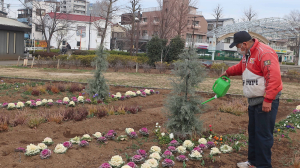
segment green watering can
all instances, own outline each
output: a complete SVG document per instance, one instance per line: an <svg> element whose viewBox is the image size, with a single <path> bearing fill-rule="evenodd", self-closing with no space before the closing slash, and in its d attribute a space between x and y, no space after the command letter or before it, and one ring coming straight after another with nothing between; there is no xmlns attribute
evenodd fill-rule
<svg viewBox="0 0 300 168"><path fill-rule="evenodd" d="M223 76L219 78L215 81L215 82L212 88L212 89L216 95L212 98L202 103L203 104L207 103L208 102L217 98L223 97L225 94L226 96L226 94L230 87L230 80L227 76ZM227 81L223 79L223 78L227 79Z"/></svg>

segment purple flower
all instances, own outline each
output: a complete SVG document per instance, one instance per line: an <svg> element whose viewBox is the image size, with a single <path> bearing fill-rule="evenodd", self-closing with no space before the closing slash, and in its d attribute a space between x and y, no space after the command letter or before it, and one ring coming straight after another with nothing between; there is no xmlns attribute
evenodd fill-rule
<svg viewBox="0 0 300 168"><path fill-rule="evenodd" d="M20 152L25 153L26 151L26 149L21 147L18 148L17 149L16 147L15 152Z"/></svg>
<svg viewBox="0 0 300 168"><path fill-rule="evenodd" d="M66 101L63 102L64 105L68 105L70 103Z"/></svg>
<svg viewBox="0 0 300 168"><path fill-rule="evenodd" d="M207 148L208 147L204 144L200 144L198 147L202 149L200 150L203 150Z"/></svg>
<svg viewBox="0 0 300 168"><path fill-rule="evenodd" d="M178 141L176 140L172 140L169 144L169 146L175 146L175 147L179 145Z"/></svg>
<svg viewBox="0 0 300 168"><path fill-rule="evenodd" d="M144 127L145 128L141 128L139 131L141 135L142 134L144 136L149 136L148 129Z"/></svg>
<svg viewBox="0 0 300 168"><path fill-rule="evenodd" d="M83 140L79 143L79 146L84 147L88 146L89 144L87 141Z"/></svg>
<svg viewBox="0 0 300 168"><path fill-rule="evenodd" d="M48 106L53 106L53 103L52 102L48 102L47 105Z"/></svg>
<svg viewBox="0 0 300 168"><path fill-rule="evenodd" d="M2 108L3 106L4 108L8 106L8 102L7 104L6 102L2 104Z"/></svg>
<svg viewBox="0 0 300 168"><path fill-rule="evenodd" d="M210 148L215 147L215 146L214 142L210 141L208 141L206 145L209 149Z"/></svg>
<svg viewBox="0 0 300 168"><path fill-rule="evenodd" d="M115 137L117 134L114 130L109 130L108 133L113 133Z"/></svg>
<svg viewBox="0 0 300 168"><path fill-rule="evenodd" d="M137 166L134 162L130 162L126 164L132 168L137 168Z"/></svg>
<svg viewBox="0 0 300 168"><path fill-rule="evenodd" d="M154 90L152 89L150 89L150 93L153 94L154 94Z"/></svg>
<svg viewBox="0 0 300 168"><path fill-rule="evenodd" d="M108 163L104 163L98 168L112 168L112 166Z"/></svg>
<svg viewBox="0 0 300 168"><path fill-rule="evenodd" d="M137 164L142 163L144 161L144 157L143 157L140 155L134 155L131 159L131 161Z"/></svg>
<svg viewBox="0 0 300 168"><path fill-rule="evenodd" d="M51 155L51 150L47 149L45 149L41 151L40 155L41 159L46 159L50 157Z"/></svg>
<svg viewBox="0 0 300 168"><path fill-rule="evenodd" d="M120 100L125 100L125 97L123 96L121 96Z"/></svg>
<svg viewBox="0 0 300 168"><path fill-rule="evenodd" d="M168 149L170 151L173 153L177 152L176 147L172 146L169 146Z"/></svg>
<svg viewBox="0 0 300 168"><path fill-rule="evenodd" d="M167 158L169 158L173 155L171 151L167 150L163 153L162 157Z"/></svg>
<svg viewBox="0 0 300 168"><path fill-rule="evenodd" d="M129 135L129 137L134 139L138 137L136 133L137 132L131 132Z"/></svg>
<svg viewBox="0 0 300 168"><path fill-rule="evenodd" d="M284 138L284 135L282 133L282 138Z"/></svg>
<svg viewBox="0 0 300 168"><path fill-rule="evenodd" d="M58 104L62 104L64 102L61 100L57 100L56 103Z"/></svg>
<svg viewBox="0 0 300 168"><path fill-rule="evenodd" d="M132 97L129 95L126 96L127 100L128 99Z"/></svg>
<svg viewBox="0 0 300 168"><path fill-rule="evenodd" d="M72 142L68 141L67 141L63 143L63 146L67 148L72 148Z"/></svg>
<svg viewBox="0 0 300 168"><path fill-rule="evenodd" d="M32 103L31 102L30 107L33 108L37 107L36 103Z"/></svg>
<svg viewBox="0 0 300 168"><path fill-rule="evenodd" d="M136 151L137 154L142 156L144 158L148 157L147 156L147 154L145 150L140 149Z"/></svg>
<svg viewBox="0 0 300 168"><path fill-rule="evenodd" d="M156 90L156 94L159 94L161 92L157 91Z"/></svg>
<svg viewBox="0 0 300 168"><path fill-rule="evenodd" d="M30 99L31 103L35 103L37 101L33 100L31 100Z"/></svg>
<svg viewBox="0 0 300 168"><path fill-rule="evenodd" d="M203 152L200 147L196 147L192 150L195 150L199 152L200 153L202 153Z"/></svg>
<svg viewBox="0 0 300 168"><path fill-rule="evenodd" d="M188 161L188 158L184 155L180 155L176 157L177 161L183 162L184 161Z"/></svg>
<svg viewBox="0 0 300 168"><path fill-rule="evenodd" d="M36 101L41 101L41 99L36 99Z"/></svg>
<svg viewBox="0 0 300 168"><path fill-rule="evenodd" d="M176 163L172 160L170 159L166 159L162 162L162 166L165 167L173 167L175 164Z"/></svg>
<svg viewBox="0 0 300 168"><path fill-rule="evenodd" d="M114 139L114 137L115 137L113 133L109 132L104 136L108 139Z"/></svg>
<svg viewBox="0 0 300 168"><path fill-rule="evenodd" d="M104 137L100 137L96 140L100 143L104 143L108 140Z"/></svg>
<svg viewBox="0 0 300 168"><path fill-rule="evenodd" d="M112 95L111 97L114 98L116 96Z"/></svg>
<svg viewBox="0 0 300 168"><path fill-rule="evenodd" d="M90 103L91 103L91 100L90 99L86 99L85 102Z"/></svg>

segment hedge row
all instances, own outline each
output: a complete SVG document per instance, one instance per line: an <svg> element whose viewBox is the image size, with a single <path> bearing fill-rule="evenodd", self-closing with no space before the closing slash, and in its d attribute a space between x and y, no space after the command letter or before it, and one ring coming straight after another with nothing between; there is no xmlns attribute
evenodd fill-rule
<svg viewBox="0 0 300 168"><path fill-rule="evenodd" d="M126 64L129 61L137 62L140 64L146 63L149 61L148 57L144 56L136 56L118 55L109 55L107 59L107 61L111 64L115 64L120 61L122 64ZM91 63L94 59L96 55L72 55L69 59L73 59L80 60L82 65L89 66L91 66ZM62 60L67 60L68 58L68 55L61 55L55 58Z"/></svg>
<svg viewBox="0 0 300 168"><path fill-rule="evenodd" d="M222 57L216 56L218 57L214 57L214 60L227 60L236 61L240 61L241 59L240 58L226 57ZM210 60L213 58L210 56L200 56L199 59L205 59Z"/></svg>
<svg viewBox="0 0 300 168"><path fill-rule="evenodd" d="M52 54L47 53L47 51L45 50L36 50L34 54L33 51L30 51L30 54L33 54L33 56L37 56L40 55L42 57L48 57L50 55L51 58L53 55L57 55L56 56L60 53L60 49L51 49L50 52ZM96 51L94 50L72 50L72 55L96 55ZM112 55L124 55L129 56L130 54L129 52L119 51L105 51ZM138 53L137 56L146 56L146 54L144 53Z"/></svg>

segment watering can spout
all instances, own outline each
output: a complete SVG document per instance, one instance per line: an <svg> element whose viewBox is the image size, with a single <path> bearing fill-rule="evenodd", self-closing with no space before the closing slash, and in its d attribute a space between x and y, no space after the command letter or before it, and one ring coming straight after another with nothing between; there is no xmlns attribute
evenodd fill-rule
<svg viewBox="0 0 300 168"><path fill-rule="evenodd" d="M202 103L203 104L207 103L208 102L217 98L223 97L225 94L226 96L226 94L230 87L230 80L227 76L223 76L219 78L215 81L215 82L212 88L212 89L216 95L212 98ZM223 79L223 78L227 79L227 81Z"/></svg>

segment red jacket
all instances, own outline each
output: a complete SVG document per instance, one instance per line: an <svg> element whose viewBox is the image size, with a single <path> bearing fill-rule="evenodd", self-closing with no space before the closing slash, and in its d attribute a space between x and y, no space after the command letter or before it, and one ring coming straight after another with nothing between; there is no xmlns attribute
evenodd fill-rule
<svg viewBox="0 0 300 168"><path fill-rule="evenodd" d="M244 95L248 98L252 98L264 96L264 101L271 103L275 98L277 94L283 89L281 77L280 66L278 61L278 57L275 51L269 46L262 43L255 39L255 42L250 50L250 55L247 61L244 55L242 59L238 64L231 67L226 71L229 76L242 75L243 79L243 89Z"/></svg>

